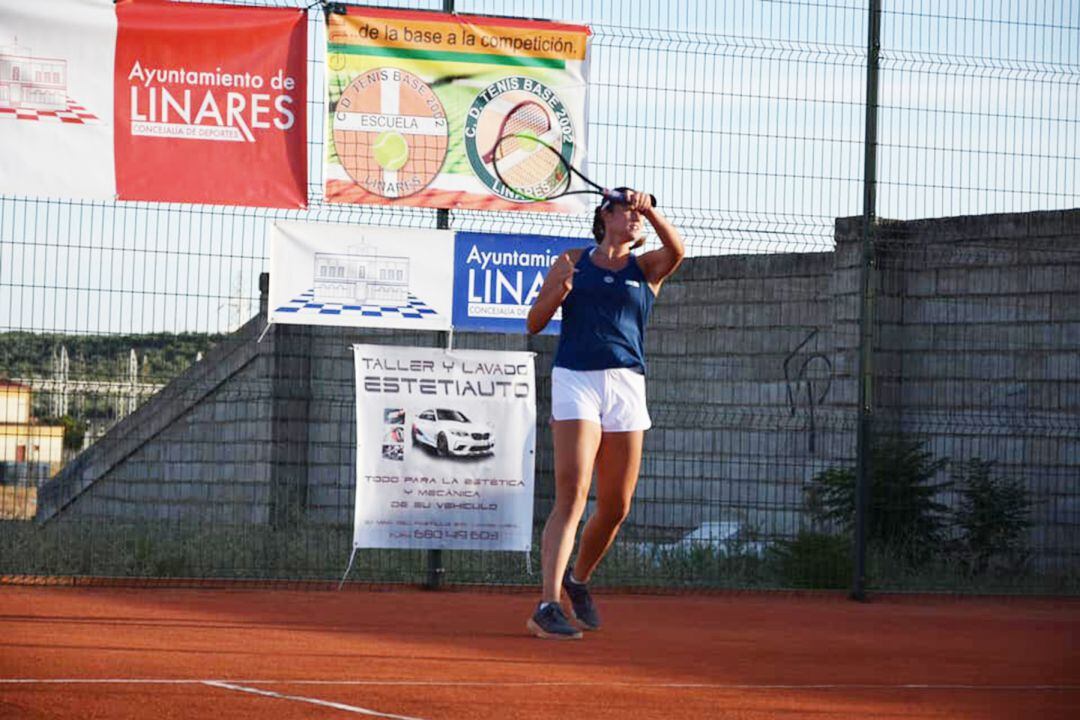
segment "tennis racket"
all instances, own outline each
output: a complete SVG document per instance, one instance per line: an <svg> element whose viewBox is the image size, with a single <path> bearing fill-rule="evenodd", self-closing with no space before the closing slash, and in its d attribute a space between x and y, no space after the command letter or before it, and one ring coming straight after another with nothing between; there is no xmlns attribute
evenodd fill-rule
<svg viewBox="0 0 1080 720"><path fill-rule="evenodd" d="M561 133L551 128L546 111L536 103L528 102L515 107L504 120L504 130L492 148L483 158L492 165L496 176L509 192L523 201L542 202L569 195L594 194L614 202L627 202L626 194L621 190L608 189L594 182L572 165L554 143L561 145ZM539 109L539 114L532 108L521 108L528 103ZM650 195L654 207L658 204L655 196ZM575 177L581 182L577 185L572 184Z"/></svg>

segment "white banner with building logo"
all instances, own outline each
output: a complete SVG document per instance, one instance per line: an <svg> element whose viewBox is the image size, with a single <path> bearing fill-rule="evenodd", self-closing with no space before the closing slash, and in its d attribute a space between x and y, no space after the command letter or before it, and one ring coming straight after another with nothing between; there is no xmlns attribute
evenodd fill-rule
<svg viewBox="0 0 1080 720"><path fill-rule="evenodd" d="M270 226L270 278L268 316L270 323L432 330L447 330L451 327L453 267L453 232L443 230L370 227L351 225L277 221Z"/></svg>
<svg viewBox="0 0 1080 720"><path fill-rule="evenodd" d="M117 31L117 22L113 0L50 0L46 2L7 2L0 4L0 194L98 200L114 200L116 196L114 156L114 59Z"/></svg>
<svg viewBox="0 0 1080 720"><path fill-rule="evenodd" d="M357 548L455 549L529 551L532 532L536 413L534 355L527 352L473 351L355 344L357 431L356 491L353 545Z"/></svg>

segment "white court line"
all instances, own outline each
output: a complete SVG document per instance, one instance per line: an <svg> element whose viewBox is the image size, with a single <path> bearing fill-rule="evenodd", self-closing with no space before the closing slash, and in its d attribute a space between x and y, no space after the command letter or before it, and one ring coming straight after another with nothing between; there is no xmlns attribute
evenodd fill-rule
<svg viewBox="0 0 1080 720"><path fill-rule="evenodd" d="M378 680L250 679L221 680L201 679L79 678L64 679L54 678L0 678L0 684L140 684L181 685L203 684L221 686L232 684L248 686L257 685L365 686L468 687L616 687L662 689L771 690L818 690L827 689L850 690L951 690L1024 691L1080 691L1080 685L1033 684L1029 685L921 684L815 683L803 684L755 683L657 683L614 681L610 682L464 681Z"/></svg>
<svg viewBox="0 0 1080 720"><path fill-rule="evenodd" d="M238 691L268 697L302 702L364 715L395 720L420 720L413 717L381 712L350 705L301 696L284 694L218 681L203 681L205 685L229 690Z"/></svg>

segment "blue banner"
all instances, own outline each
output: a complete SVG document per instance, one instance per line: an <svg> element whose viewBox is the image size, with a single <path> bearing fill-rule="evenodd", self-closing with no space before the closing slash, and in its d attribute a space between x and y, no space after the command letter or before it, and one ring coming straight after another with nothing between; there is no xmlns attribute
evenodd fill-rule
<svg viewBox="0 0 1080 720"><path fill-rule="evenodd" d="M526 319L530 306L537 296L550 266L565 250L592 246L592 239L543 236L539 235L457 232L455 237L453 303L452 322L455 330L498 332L518 334L526 333ZM544 334L558 334L560 326L558 312L545 329Z"/></svg>

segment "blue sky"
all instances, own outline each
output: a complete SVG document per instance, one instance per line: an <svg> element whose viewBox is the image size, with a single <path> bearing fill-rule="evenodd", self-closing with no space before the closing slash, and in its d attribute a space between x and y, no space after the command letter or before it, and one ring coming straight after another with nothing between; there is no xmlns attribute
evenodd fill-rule
<svg viewBox="0 0 1080 720"><path fill-rule="evenodd" d="M830 250L834 218L861 213L865 76L866 10L856 0L788 2L757 0L600 3L587 0L457 0L457 11L585 22L593 26L589 107L590 175L606 185L625 184L652 190L685 234L692 255ZM879 163L879 216L902 219L1077 207L1080 186L1080 1L884 0ZM256 311L258 273L267 270L266 223L277 217L380 225L432 227L435 211L328 206L320 202L322 125L322 16L314 9L310 29L310 210L302 212L210 207L67 203L0 197L0 329L96 333L230 330ZM588 236L589 218L453 213L455 229ZM439 9L437 2L394 2L394 6ZM250 1L248 5L304 5Z"/></svg>

